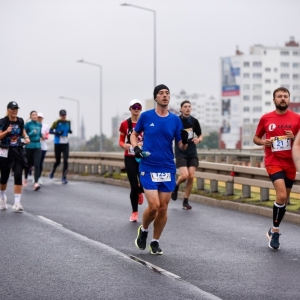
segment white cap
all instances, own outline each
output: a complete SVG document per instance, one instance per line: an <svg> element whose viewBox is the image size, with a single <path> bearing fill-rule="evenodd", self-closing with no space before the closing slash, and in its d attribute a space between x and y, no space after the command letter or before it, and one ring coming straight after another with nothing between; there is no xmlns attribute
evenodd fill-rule
<svg viewBox="0 0 300 300"><path fill-rule="evenodd" d="M43 118L44 118L44 117L43 113L39 112L37 116Z"/></svg>
<svg viewBox="0 0 300 300"><path fill-rule="evenodd" d="M135 104L140 104L142 107L142 103L137 99L134 99L130 101L130 106L129 107L133 106Z"/></svg>

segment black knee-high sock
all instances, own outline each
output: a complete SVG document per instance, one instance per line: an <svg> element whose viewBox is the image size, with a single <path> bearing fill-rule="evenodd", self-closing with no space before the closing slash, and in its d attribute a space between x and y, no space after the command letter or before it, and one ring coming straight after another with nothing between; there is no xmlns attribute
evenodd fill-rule
<svg viewBox="0 0 300 300"><path fill-rule="evenodd" d="M284 216L286 210L286 206L284 205L279 204L275 202L273 208L273 226L274 228L278 228Z"/></svg>

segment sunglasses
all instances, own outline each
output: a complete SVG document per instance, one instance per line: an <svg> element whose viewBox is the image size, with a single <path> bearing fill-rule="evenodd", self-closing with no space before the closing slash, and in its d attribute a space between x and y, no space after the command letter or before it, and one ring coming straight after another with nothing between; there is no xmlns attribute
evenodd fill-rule
<svg viewBox="0 0 300 300"><path fill-rule="evenodd" d="M134 105L130 107L134 110L140 110L143 108L139 105Z"/></svg>

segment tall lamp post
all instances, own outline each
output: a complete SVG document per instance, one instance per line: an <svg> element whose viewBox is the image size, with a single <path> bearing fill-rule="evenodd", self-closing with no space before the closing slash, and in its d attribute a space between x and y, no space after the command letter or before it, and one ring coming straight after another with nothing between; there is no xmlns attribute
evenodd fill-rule
<svg viewBox="0 0 300 300"><path fill-rule="evenodd" d="M156 11L154 10L143 7L130 4L126 3L124 3L120 5L123 6L128 6L133 7L144 10L149 11L153 13L154 21L154 48L153 46L154 52L154 88L156 85Z"/></svg>
<svg viewBox="0 0 300 300"><path fill-rule="evenodd" d="M94 66L99 67L100 71L100 132L99 151L102 152L103 150L102 130L103 117L102 116L102 78L102 66L98 64L85 61L83 59L76 61L79 63L83 63Z"/></svg>
<svg viewBox="0 0 300 300"><path fill-rule="evenodd" d="M71 98L62 96L58 97L61 99L69 100L72 101L77 102L77 137L79 140L80 136L80 115L79 117L80 111L80 101L76 99Z"/></svg>

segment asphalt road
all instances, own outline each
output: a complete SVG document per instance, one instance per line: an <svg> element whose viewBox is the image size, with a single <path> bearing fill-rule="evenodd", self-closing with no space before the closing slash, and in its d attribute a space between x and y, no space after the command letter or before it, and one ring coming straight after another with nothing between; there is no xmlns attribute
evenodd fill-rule
<svg viewBox="0 0 300 300"><path fill-rule="evenodd" d="M26 211L22 214L14 213L10 205L7 211L0 211L0 299L121 299L286 299L299 299L300 251L300 226L283 221L281 228L281 249L277 251L271 250L267 245L266 232L271 225L270 218L191 202L193 209L187 212L181 208L181 200L171 201L169 208L169 219L160 241L160 245L164 252L163 256L152 256L147 250L141 251L135 247L134 242L140 222L131 224L128 220L131 212L128 189L99 183L71 182L67 185L61 185L56 179L52 180L45 178L43 188L37 192L31 191L31 186L25 189L22 196L22 203ZM8 204L13 205L12 179L8 186ZM146 206L145 202L140 208L140 219ZM148 236L151 237L152 227Z"/></svg>

